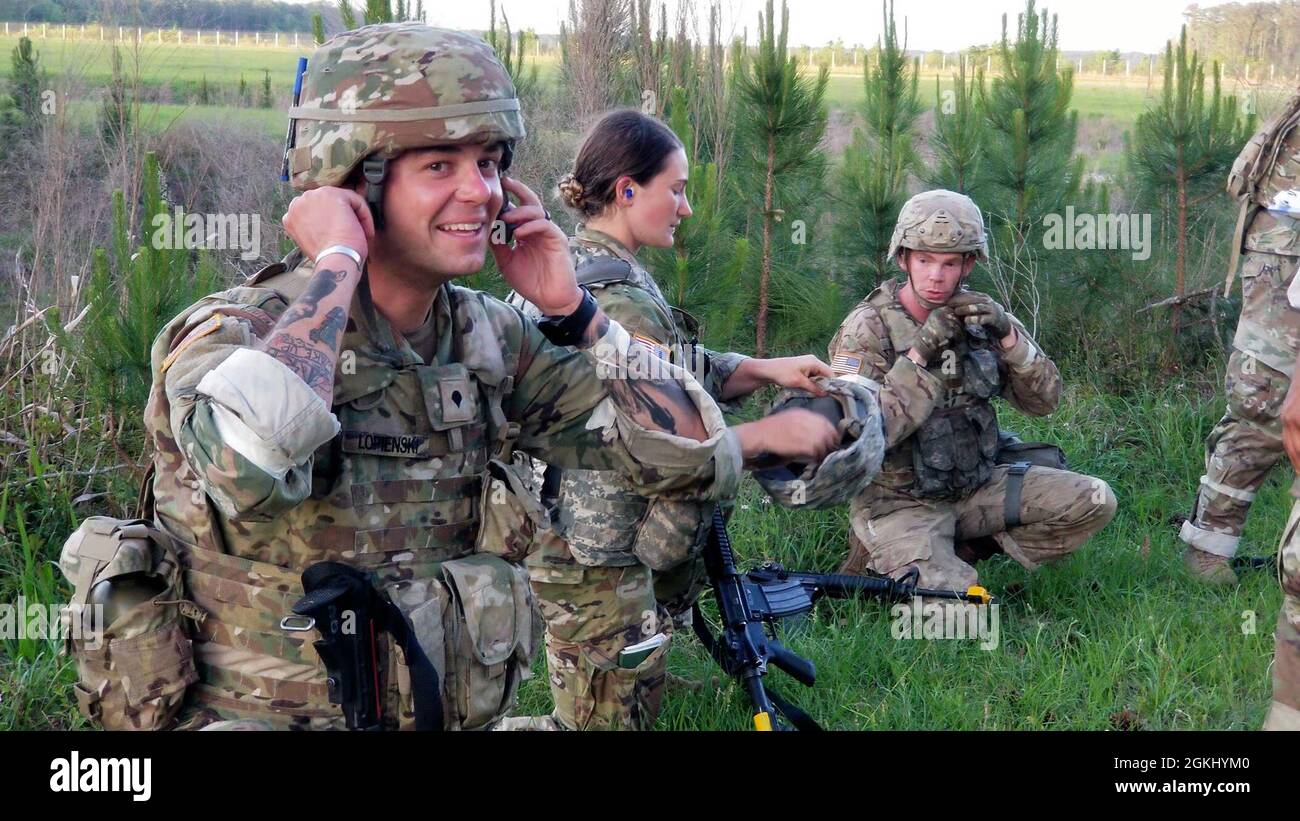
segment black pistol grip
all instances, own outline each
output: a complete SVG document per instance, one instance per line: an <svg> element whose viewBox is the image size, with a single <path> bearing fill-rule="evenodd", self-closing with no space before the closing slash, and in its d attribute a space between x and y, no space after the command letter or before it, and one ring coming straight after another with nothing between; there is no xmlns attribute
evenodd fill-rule
<svg viewBox="0 0 1300 821"><path fill-rule="evenodd" d="M815 665L810 661L795 654L776 641L769 641L768 648L771 663L791 676L804 685L810 687L815 684L816 676Z"/></svg>

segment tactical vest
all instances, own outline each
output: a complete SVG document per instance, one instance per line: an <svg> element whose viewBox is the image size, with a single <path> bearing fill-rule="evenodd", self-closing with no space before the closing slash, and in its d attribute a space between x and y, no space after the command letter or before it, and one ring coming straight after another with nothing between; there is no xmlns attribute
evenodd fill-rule
<svg viewBox="0 0 1300 821"><path fill-rule="evenodd" d="M905 491L919 498L949 500L964 498L990 479L999 448L997 414L990 400L1001 393L1007 374L995 349L996 342L964 335L925 367L941 383L941 393L934 410L918 430L886 454L884 465L875 483ZM864 317L882 342L884 359L892 366L899 352L911 349L919 326L897 300L896 289L887 285L878 288L867 298Z"/></svg>
<svg viewBox="0 0 1300 821"><path fill-rule="evenodd" d="M341 712L328 701L325 669L311 644L314 633L285 633L279 622L302 594L301 571L318 560L342 561L369 572L407 615L425 625L445 622L448 610L462 612L460 636L442 636L451 650L433 660L444 676L447 726L480 727L508 707L521 674L526 676L531 650L527 585L522 572L472 559L480 529L489 468L507 462L518 427L504 418L501 399L510 392L518 361L505 361L483 308L471 291L448 285L438 299L452 310L452 349L441 365L402 364L400 351L365 318L376 316L364 285L358 292L364 310L350 317L335 378L332 410L342 426L338 436L314 452L310 498L271 521L229 521L214 511L166 430L153 430L157 447L154 510L157 522L176 542L189 595L208 615L195 626L194 655L201 677L190 693L193 706L223 718L260 718L283 726L342 727ZM154 382L148 419L170 418L161 365L170 347L216 306L243 305L232 312L250 321L261 338L310 280L310 267L291 270L282 262L264 269L244 285L203 299L177 318L160 335L153 349ZM385 640L379 665L388 717L410 704L409 675ZM504 590L508 613L485 610L484 585ZM495 694L484 699L480 679L496 676ZM427 606L433 613L412 614Z"/></svg>
<svg viewBox="0 0 1300 821"><path fill-rule="evenodd" d="M1296 91L1283 105L1280 111L1251 138L1236 159L1230 171L1226 189L1230 196L1239 201L1239 212L1231 247L1225 294L1229 291L1236 273L1243 243L1250 244L1250 237L1276 227L1279 219L1265 210L1270 201L1265 184L1278 167L1281 153L1288 142L1287 137L1300 129L1300 91ZM1295 246L1296 253L1300 253L1300 246ZM1278 252L1273 247L1268 252Z"/></svg>
<svg viewBox="0 0 1300 821"><path fill-rule="evenodd" d="M575 581L579 576L573 562L587 566L627 566L640 562L657 570L665 570L698 553L707 535L707 516L711 505L646 498L626 478L608 471L564 470L548 464L543 479L543 502L551 506L564 539L542 544L528 562L532 580L543 582ZM674 328L674 338L665 341L667 360L692 372L702 384L708 375L709 359L698 348L698 321L687 312L670 306L648 272L616 256L597 255L581 261L576 270L578 283L594 290L622 283L640 288L653 295L660 325Z"/></svg>

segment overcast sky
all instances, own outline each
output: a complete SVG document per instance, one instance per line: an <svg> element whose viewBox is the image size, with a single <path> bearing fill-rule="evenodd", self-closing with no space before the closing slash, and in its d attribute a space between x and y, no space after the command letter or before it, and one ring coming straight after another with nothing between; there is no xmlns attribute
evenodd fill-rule
<svg viewBox="0 0 1300 821"><path fill-rule="evenodd" d="M1059 18L1060 47L1064 50L1091 50L1114 49L1152 53L1163 49L1166 40L1177 36L1188 0L1057 0L1045 6ZM971 45L996 42L1001 36L1001 14L1008 13L1010 29L1014 30L1016 14L1025 8L1022 0L896 0L895 11L901 36L904 16L908 24L908 49L956 51ZM846 45L874 43L882 30L880 4L874 0L790 0L790 43L819 45L841 38ZM568 0L503 0L513 28L531 28L541 33L558 33L560 20L567 15ZM426 15L430 24L463 29L485 29L489 23L489 0L459 0L453 3L425 0ZM747 26L752 40L757 27L757 17L766 0L722 0L724 32L739 34ZM1223 0L1201 0L1200 7L1219 5ZM696 0L696 8L707 12L707 0ZM668 0L670 21L678 0ZM363 0L353 0L354 9L364 5Z"/></svg>

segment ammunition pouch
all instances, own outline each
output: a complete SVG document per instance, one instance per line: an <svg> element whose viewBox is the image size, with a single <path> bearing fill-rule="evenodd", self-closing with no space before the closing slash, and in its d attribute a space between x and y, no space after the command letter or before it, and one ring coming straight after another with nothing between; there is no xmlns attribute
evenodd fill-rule
<svg viewBox="0 0 1300 821"><path fill-rule="evenodd" d="M392 594L392 601L405 615L414 638L434 668L442 672L442 696L445 728L470 730L488 728L505 716L513 706L519 682L531 676L531 659L540 641L542 621L536 617L526 571L494 555L476 554L442 563L440 577L402 582ZM411 680L405 664L398 672L403 715L414 706Z"/></svg>
<svg viewBox="0 0 1300 821"><path fill-rule="evenodd" d="M998 448L998 433L996 413L988 402L980 401L969 405L934 412L913 435L912 448L914 476L913 494L920 498L950 500L963 498L988 481L991 476Z"/></svg>
<svg viewBox="0 0 1300 821"><path fill-rule="evenodd" d="M58 566L73 588L72 600L59 614L65 640L63 651L77 660L78 680L74 686L79 709L88 720L109 730L158 730L170 725L179 710L187 687L198 680L186 618L201 622L206 614L184 597L179 564L170 539L147 521L90 517L65 541Z"/></svg>
<svg viewBox="0 0 1300 821"><path fill-rule="evenodd" d="M646 514L638 525L631 551L641 562L657 572L669 570L700 556L707 541L713 504L658 497L651 499Z"/></svg>

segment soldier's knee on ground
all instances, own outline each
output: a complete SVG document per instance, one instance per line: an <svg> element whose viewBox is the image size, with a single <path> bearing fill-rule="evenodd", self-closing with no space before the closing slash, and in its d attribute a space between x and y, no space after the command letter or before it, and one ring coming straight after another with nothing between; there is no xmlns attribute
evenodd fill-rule
<svg viewBox="0 0 1300 821"><path fill-rule="evenodd" d="M668 639L633 668L620 665L620 651L642 640L638 628L598 641L570 644L547 639L548 672L555 703L555 719L566 728L574 730L650 730L661 708L672 629L669 621L662 628Z"/></svg>

